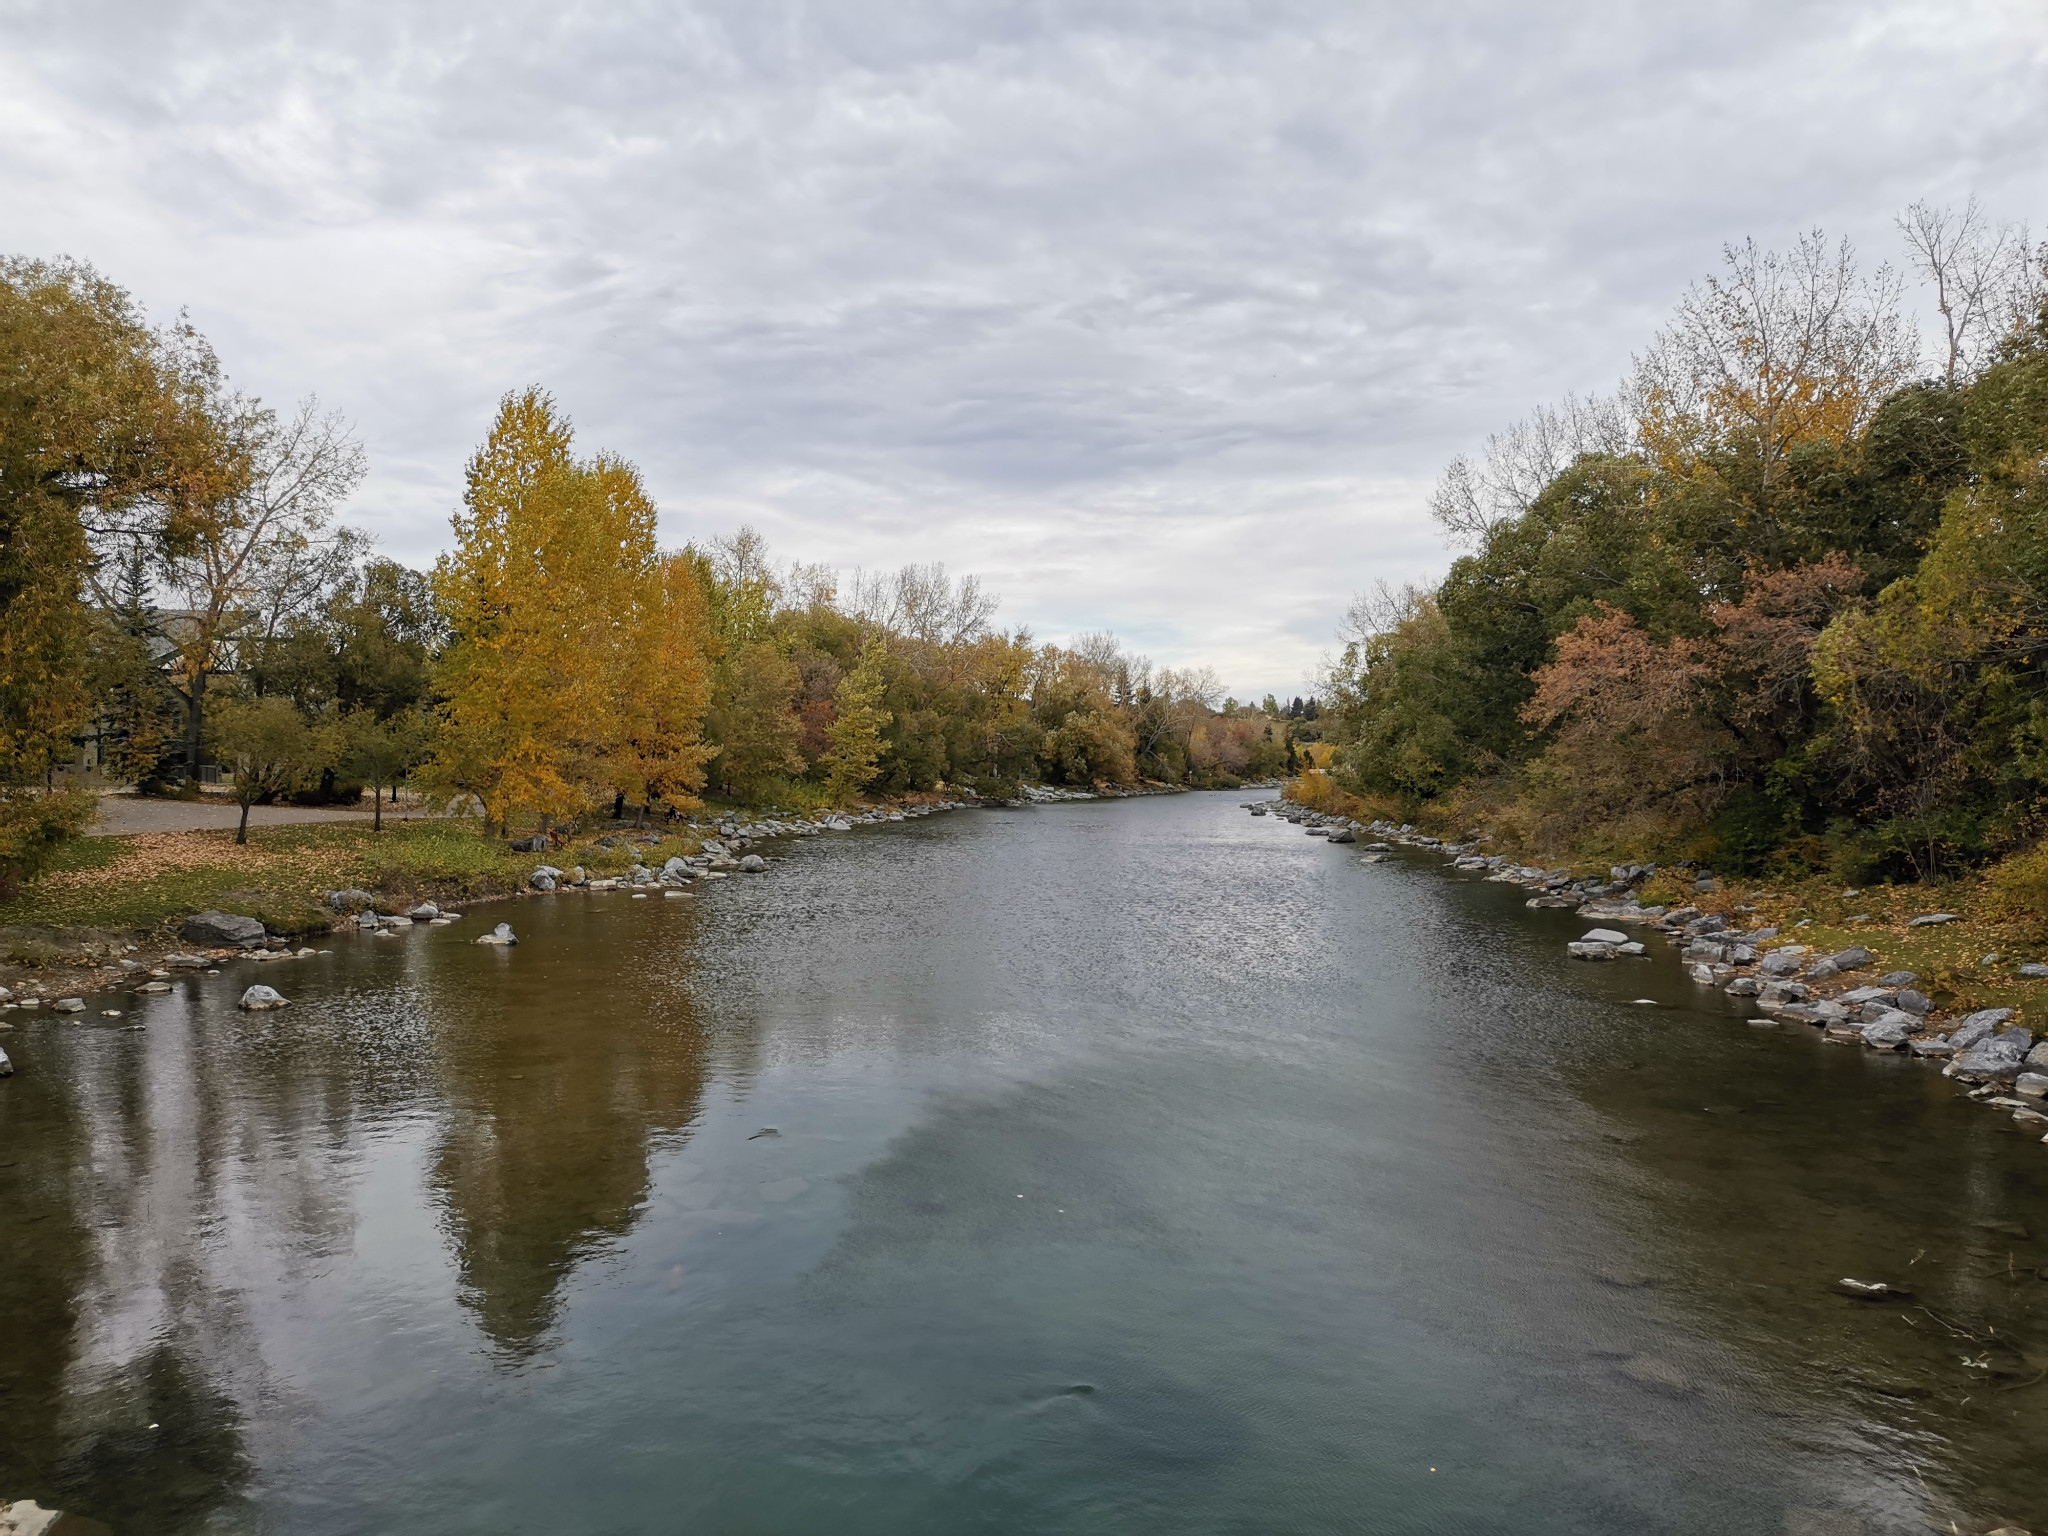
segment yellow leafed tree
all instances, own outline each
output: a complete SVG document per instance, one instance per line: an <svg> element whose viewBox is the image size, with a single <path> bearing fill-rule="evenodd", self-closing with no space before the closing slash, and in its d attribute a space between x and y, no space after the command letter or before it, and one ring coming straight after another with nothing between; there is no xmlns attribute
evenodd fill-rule
<svg viewBox="0 0 2048 1536"><path fill-rule="evenodd" d="M475 794L494 829L521 815L549 821L578 815L615 791L682 796L701 783L702 748L696 743L704 696L703 603L687 560L657 553L655 510L633 465L610 454L578 462L569 425L543 391L530 389L504 400L490 436L469 464L463 510L453 519L457 546L436 565L435 584L452 632L443 662L444 732L430 778L441 788Z"/></svg>

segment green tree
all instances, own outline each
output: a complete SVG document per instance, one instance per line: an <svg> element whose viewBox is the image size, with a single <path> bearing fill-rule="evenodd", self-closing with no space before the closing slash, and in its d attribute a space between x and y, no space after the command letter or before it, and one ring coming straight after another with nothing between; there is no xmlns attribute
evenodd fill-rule
<svg viewBox="0 0 2048 1536"><path fill-rule="evenodd" d="M836 715L826 732L829 746L823 760L828 791L837 803L848 804L873 777L882 752L882 731L895 717L880 705L886 681L886 648L878 635L867 641L857 666L843 677L835 693Z"/></svg>
<svg viewBox="0 0 2048 1536"><path fill-rule="evenodd" d="M340 767L369 786L373 796L373 831L380 832L384 789L429 757L432 750L432 719L414 710L380 718L373 709L363 708L348 712L340 721Z"/></svg>
<svg viewBox="0 0 2048 1536"><path fill-rule="evenodd" d="M250 809L257 801L291 790L313 777L337 755L338 742L331 727L312 725L289 700L275 695L260 697L240 692L215 695L208 710L208 735L216 759L231 770L234 793L241 812L235 842L245 844Z"/></svg>

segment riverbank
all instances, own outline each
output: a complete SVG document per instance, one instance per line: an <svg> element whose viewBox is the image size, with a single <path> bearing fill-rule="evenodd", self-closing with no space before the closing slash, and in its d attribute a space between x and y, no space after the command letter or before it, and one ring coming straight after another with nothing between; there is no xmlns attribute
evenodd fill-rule
<svg viewBox="0 0 2048 1536"><path fill-rule="evenodd" d="M977 807L1000 808L1177 792L1169 785L1145 784L1087 790L1027 785L1014 798L965 800L926 794L801 816L712 808L684 822L640 828L623 821L600 830L505 841L490 839L474 821L439 819L388 824L380 834L352 821L253 828L242 846L226 830L161 832L83 838L67 847L51 871L0 906L0 1014L47 1007L83 1012L86 1000L106 993L166 991L174 973L313 957L321 937L346 927L395 932L427 908L426 921L476 904L628 888L639 894L681 894L704 881L768 872L776 842ZM245 920L234 943L215 917Z"/></svg>
<svg viewBox="0 0 2048 1536"><path fill-rule="evenodd" d="M1381 861L1402 848L1442 857L1456 874L1528 889L1528 908L1569 910L1592 926L1566 950L1587 963L1623 963L1648 956L1648 944L1627 930L1645 930L1676 948L1694 986L1719 991L1749 1011L1756 1026L1804 1025L1820 1030L1826 1042L1923 1060L1964 1084L1969 1096L2011 1114L2019 1128L2048 1141L2048 1038L2037 1044L2029 1023L2048 1016L2048 962L2034 925L2022 919L1988 920L1949 887L1946 906L1913 886L1840 891L1750 889L1652 864L1612 866L1601 873L1532 865L1487 849L1488 836L1450 842L1405 825L1318 810L1284 798L1246 807L1255 815L1276 815L1333 841L1361 843L1366 861Z"/></svg>

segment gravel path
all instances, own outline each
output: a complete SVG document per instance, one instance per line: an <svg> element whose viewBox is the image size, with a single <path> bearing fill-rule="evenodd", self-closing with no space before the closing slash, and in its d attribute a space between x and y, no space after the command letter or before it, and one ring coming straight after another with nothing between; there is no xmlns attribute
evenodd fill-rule
<svg viewBox="0 0 2048 1536"><path fill-rule="evenodd" d="M147 798L123 793L102 795L100 816L89 830L95 836L206 830L232 830L238 825L240 810L233 802L212 798L193 802ZM373 814L368 808L326 807L256 806L250 810L251 827L344 821L370 824ZM384 820L419 818L426 813L418 805L404 802L397 806L385 805Z"/></svg>

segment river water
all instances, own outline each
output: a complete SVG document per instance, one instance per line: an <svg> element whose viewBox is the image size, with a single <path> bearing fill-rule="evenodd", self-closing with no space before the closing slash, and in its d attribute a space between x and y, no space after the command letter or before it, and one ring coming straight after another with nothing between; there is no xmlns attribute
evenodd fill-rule
<svg viewBox="0 0 2048 1536"><path fill-rule="evenodd" d="M543 897L389 940L338 936L328 957L201 978L68 1021L10 1014L17 1077L0 1084L0 1494L82 1510L131 1533L1755 1532L1826 1536L2048 1520L2048 1326L2048 1150L1923 1067L1748 1024L1670 959L1587 967L1563 955L1582 923L1426 861L1375 865L1218 794L951 815L789 846L787 861L685 900ZM1829 1289L1844 1274L1914 1284L1917 1305L1854 1303ZM296 1000L286 1012L242 1015L232 1003L255 973ZM508 951L469 942L502 916L523 940Z"/></svg>

